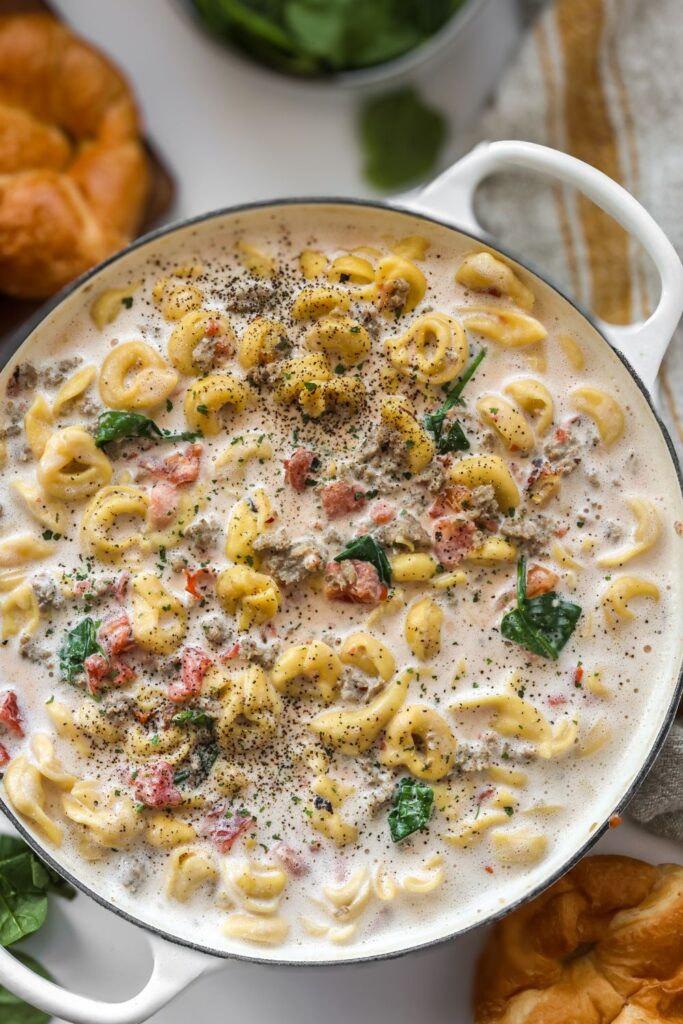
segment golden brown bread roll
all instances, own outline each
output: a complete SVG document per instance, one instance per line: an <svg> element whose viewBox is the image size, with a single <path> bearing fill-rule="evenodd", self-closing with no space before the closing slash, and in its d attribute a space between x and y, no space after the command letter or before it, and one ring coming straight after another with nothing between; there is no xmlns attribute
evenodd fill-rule
<svg viewBox="0 0 683 1024"><path fill-rule="evenodd" d="M140 224L149 185L147 162L140 139L136 105L125 81L107 59L47 14L0 16L0 291L20 298L44 298L128 242Z"/></svg>
<svg viewBox="0 0 683 1024"><path fill-rule="evenodd" d="M494 926L478 963L474 989L475 1024L668 1024L683 1024L683 866L673 865L655 866L623 856L599 856L586 858L542 895L517 910Z"/></svg>

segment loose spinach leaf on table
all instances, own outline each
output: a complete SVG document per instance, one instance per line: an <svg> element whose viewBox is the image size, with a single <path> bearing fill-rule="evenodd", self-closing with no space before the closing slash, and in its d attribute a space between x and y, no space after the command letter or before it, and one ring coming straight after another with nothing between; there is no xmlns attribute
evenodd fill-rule
<svg viewBox="0 0 683 1024"><path fill-rule="evenodd" d="M371 535L365 534L349 542L339 555L335 556L334 561L339 562L350 559L369 562L376 568L380 581L387 586L391 585L392 577L391 566L384 550L377 540Z"/></svg>
<svg viewBox="0 0 683 1024"><path fill-rule="evenodd" d="M406 186L426 177L435 165L446 137L446 121L440 112L426 105L412 87L367 100L360 112L359 133L365 157L364 173L369 182L380 190L390 190Z"/></svg>
<svg viewBox="0 0 683 1024"><path fill-rule="evenodd" d="M49 877L44 867L29 850L25 849L2 857L0 861L0 945L7 946L38 930L45 921L48 906L47 891Z"/></svg>
<svg viewBox="0 0 683 1024"><path fill-rule="evenodd" d="M95 445L101 448L109 443L127 438L140 437L159 442L170 441L193 441L202 435L195 432L183 432L177 433L161 430L154 421L143 415L132 412L121 412L109 410L99 415L95 438Z"/></svg>
<svg viewBox="0 0 683 1024"><path fill-rule="evenodd" d="M45 920L48 908L48 891L70 898L75 894L73 888L41 860L21 838L0 834L0 946L9 946L31 934L41 927ZM0 985L0 1024L46 1024L50 1016L30 1006ZM53 980L45 968L27 954L11 951L28 967L43 977Z"/></svg>
<svg viewBox="0 0 683 1024"><path fill-rule="evenodd" d="M83 671L85 661L91 654L99 653L104 655L104 651L97 641L97 632L100 622L94 620L90 617L86 617L71 630L67 632L65 639L58 652L61 675L71 682L77 674Z"/></svg>
<svg viewBox="0 0 683 1024"><path fill-rule="evenodd" d="M581 607L564 599L553 590L528 600L526 582L526 559L522 556L517 565L517 607L504 616L501 623L501 633L505 638L514 642L526 649L550 660L557 660L559 653L567 643L575 628L582 611Z"/></svg>
<svg viewBox="0 0 683 1024"><path fill-rule="evenodd" d="M51 1019L50 1015L31 1006L0 985L0 1023L5 1024L46 1024ZM47 970L33 958L25 953L12 952L26 967L48 980L54 980Z"/></svg>
<svg viewBox="0 0 683 1024"><path fill-rule="evenodd" d="M434 413L428 414L424 417L424 426L434 437L438 454L445 454L449 452L469 449L470 445L461 425L457 420L450 422L446 435L443 431L447 413L456 405L463 405L462 394L466 385L471 379L486 355L486 349L481 349L477 355L473 358L456 383L450 390L441 406Z"/></svg>
<svg viewBox="0 0 683 1024"><path fill-rule="evenodd" d="M394 842L399 842L415 832L425 827L429 820L433 810L434 794L432 788L421 781L404 777L399 782L394 793L392 808L388 817L391 837Z"/></svg>
<svg viewBox="0 0 683 1024"><path fill-rule="evenodd" d="M74 894L73 888L42 862L23 840L16 837L4 835L0 837L0 945L7 946L33 933L43 924L47 913L47 892L53 892L71 899Z"/></svg>

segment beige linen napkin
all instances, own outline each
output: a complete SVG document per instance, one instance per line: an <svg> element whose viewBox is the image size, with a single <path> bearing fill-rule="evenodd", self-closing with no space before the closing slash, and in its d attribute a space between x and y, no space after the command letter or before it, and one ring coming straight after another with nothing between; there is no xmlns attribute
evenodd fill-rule
<svg viewBox="0 0 683 1024"><path fill-rule="evenodd" d="M518 57L477 131L480 139L519 138L560 148L598 167L631 191L649 210L683 253L683 11L680 0L553 0L532 24ZM563 186L516 174L490 180L477 196L477 211L481 224L516 251L526 254L580 302L606 320L623 324L646 316L657 296L656 285L637 247L623 229L590 202ZM683 841L683 726L679 718L659 759L628 809L649 830ZM681 453L683 449L683 331L679 328L660 374L660 410ZM539 5L527 0L529 11Z"/></svg>

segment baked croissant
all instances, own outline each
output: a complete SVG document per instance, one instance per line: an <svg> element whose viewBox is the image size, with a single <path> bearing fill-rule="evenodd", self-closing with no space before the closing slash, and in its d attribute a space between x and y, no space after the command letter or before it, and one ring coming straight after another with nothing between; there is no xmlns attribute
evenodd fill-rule
<svg viewBox="0 0 683 1024"><path fill-rule="evenodd" d="M140 224L149 184L147 161L139 137L139 120L134 100L124 79L108 60L49 15L37 14L0 17L0 291L21 298L44 298L128 242Z"/></svg>
<svg viewBox="0 0 683 1024"><path fill-rule="evenodd" d="M599 856L586 858L543 894L495 924L479 961L474 986L475 1024L683 1024L683 867L671 864L655 866L623 856Z"/></svg>

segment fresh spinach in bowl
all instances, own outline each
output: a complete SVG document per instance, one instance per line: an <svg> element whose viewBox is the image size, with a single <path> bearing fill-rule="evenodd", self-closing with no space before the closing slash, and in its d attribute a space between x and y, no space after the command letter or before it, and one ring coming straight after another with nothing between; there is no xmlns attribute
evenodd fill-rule
<svg viewBox="0 0 683 1024"><path fill-rule="evenodd" d="M288 73L306 76L318 76L380 65L398 57L419 46L441 29L466 0L189 0L211 31L267 65Z"/></svg>

